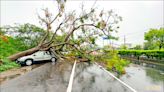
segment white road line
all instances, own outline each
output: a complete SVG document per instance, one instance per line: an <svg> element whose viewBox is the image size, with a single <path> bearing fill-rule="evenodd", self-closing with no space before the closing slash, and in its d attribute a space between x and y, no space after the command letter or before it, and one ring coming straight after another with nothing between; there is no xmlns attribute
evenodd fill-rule
<svg viewBox="0 0 164 92"><path fill-rule="evenodd" d="M100 67L105 71L111 76L117 80L124 85L130 89L134 92L138 92L136 90L124 82L119 79L110 72L105 69L100 65L95 62L95 64L99 66Z"/></svg>
<svg viewBox="0 0 164 92"><path fill-rule="evenodd" d="M70 77L69 83L67 88L67 92L71 92L72 91L72 87L74 75L76 63L76 62L75 60L72 70Z"/></svg>

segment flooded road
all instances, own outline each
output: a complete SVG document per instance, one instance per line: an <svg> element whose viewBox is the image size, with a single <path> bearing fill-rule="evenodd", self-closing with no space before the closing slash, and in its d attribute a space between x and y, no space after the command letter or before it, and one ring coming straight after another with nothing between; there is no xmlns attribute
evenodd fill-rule
<svg viewBox="0 0 164 92"><path fill-rule="evenodd" d="M131 64L130 66L126 68L126 72L127 72L126 74L120 77L120 79L124 81L126 83L130 85L134 88L139 92L164 92L164 65L163 67L161 66L157 66L145 64L138 65L136 64ZM154 68L151 67L153 66Z"/></svg>

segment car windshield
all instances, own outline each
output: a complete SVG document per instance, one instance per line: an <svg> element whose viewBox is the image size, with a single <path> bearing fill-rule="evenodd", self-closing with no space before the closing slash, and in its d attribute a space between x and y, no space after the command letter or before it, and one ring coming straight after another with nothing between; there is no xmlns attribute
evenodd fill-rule
<svg viewBox="0 0 164 92"><path fill-rule="evenodd" d="M39 51L32 54L35 55L47 55L45 54L50 55L52 54L48 51Z"/></svg>

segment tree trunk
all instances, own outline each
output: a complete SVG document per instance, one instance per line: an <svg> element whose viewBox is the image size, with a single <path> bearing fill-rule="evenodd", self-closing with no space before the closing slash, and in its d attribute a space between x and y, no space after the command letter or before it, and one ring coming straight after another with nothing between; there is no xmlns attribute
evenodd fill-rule
<svg viewBox="0 0 164 92"><path fill-rule="evenodd" d="M26 56L32 54L37 51L39 51L39 47L37 45L36 47L23 51L12 55L7 58L12 61L13 61L23 56Z"/></svg>
<svg viewBox="0 0 164 92"><path fill-rule="evenodd" d="M159 48L160 51L162 47L162 46L160 43Z"/></svg>

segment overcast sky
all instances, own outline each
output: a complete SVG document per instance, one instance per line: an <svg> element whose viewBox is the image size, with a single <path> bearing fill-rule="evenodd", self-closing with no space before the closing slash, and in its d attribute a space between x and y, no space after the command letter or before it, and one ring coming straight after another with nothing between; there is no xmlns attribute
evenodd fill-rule
<svg viewBox="0 0 164 92"><path fill-rule="evenodd" d="M120 24L120 28L118 31L117 36L119 36L119 40L117 42L113 42L117 44L122 44L123 42L124 34L126 38L126 43L138 44L142 44L144 41L144 32L146 32L151 28L159 28L164 26L164 2L163 0L159 0L141 1L116 1L106 0L104 1L100 0L102 1L97 1L97 2L96 6L100 9L109 10L113 9L117 14L123 17L123 20ZM56 12L56 3L53 1L38 1L40 0L32 1L21 1L18 0L14 1L1 1L1 18L0 23L1 21L1 26L8 25L12 25L15 23L21 23L19 24L25 23L29 23L34 24L38 26L40 26L40 25L37 18L37 11L38 13L41 8L49 7L52 11ZM66 9L69 10L78 10L80 6L79 5L83 2L86 7L86 8L90 8L94 2L93 0L91 1L70 0L72 1L67 0ZM102 45L103 43L102 39L99 39L98 44ZM107 41L104 43L107 44Z"/></svg>

